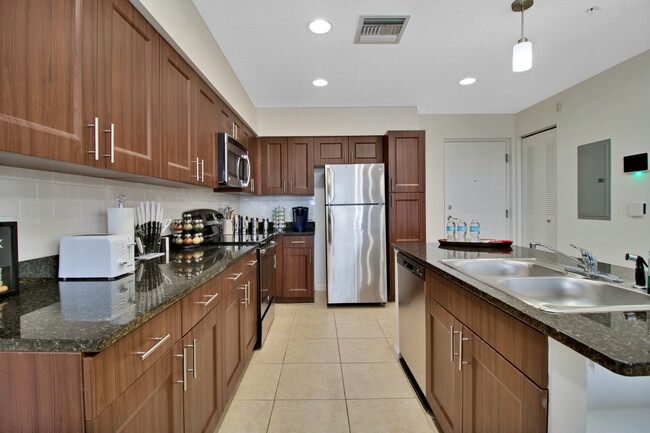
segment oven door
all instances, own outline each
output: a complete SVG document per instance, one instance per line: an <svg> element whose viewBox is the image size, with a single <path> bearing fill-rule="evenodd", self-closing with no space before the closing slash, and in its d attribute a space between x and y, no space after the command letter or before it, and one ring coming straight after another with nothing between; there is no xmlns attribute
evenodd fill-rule
<svg viewBox="0 0 650 433"><path fill-rule="evenodd" d="M259 283L260 287L260 319L264 316L266 312L273 300L275 293L275 269L276 263L275 254L277 242L273 240L267 244L260 248L260 279Z"/></svg>

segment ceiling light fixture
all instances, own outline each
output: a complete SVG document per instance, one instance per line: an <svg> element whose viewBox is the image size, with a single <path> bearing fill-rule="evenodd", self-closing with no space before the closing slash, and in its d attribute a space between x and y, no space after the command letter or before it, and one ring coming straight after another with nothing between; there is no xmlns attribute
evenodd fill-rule
<svg viewBox="0 0 650 433"><path fill-rule="evenodd" d="M459 84L463 86L465 86L473 84L476 82L476 78L471 77L467 77L459 81Z"/></svg>
<svg viewBox="0 0 650 433"><path fill-rule="evenodd" d="M329 32L331 28L331 24L327 21L323 19L316 19L309 24L309 28L313 33L318 34L323 34Z"/></svg>
<svg viewBox="0 0 650 433"><path fill-rule="evenodd" d="M317 79L313 81L312 84L317 87L322 87L327 86L328 82L326 80L322 79Z"/></svg>
<svg viewBox="0 0 650 433"><path fill-rule="evenodd" d="M512 67L513 72L521 72L526 71L532 68L532 43L528 41L528 39L524 37L524 11L532 7L534 0L515 0L511 6L512 12L521 12L521 37L513 48Z"/></svg>

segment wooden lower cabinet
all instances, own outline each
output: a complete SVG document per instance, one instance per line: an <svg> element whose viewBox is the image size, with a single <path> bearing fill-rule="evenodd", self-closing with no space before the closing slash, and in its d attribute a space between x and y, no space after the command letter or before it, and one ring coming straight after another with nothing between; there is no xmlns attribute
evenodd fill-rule
<svg viewBox="0 0 650 433"><path fill-rule="evenodd" d="M277 289L278 302L313 302L314 298L314 291L313 236L285 236L282 240L282 286L281 291Z"/></svg>
<svg viewBox="0 0 650 433"><path fill-rule="evenodd" d="M426 317L426 397L444 432L495 432L499 433L518 432L547 432L548 391L539 387L482 339L434 300L427 296Z"/></svg>
<svg viewBox="0 0 650 433"><path fill-rule="evenodd" d="M238 285L231 289L224 301L224 333L225 331L224 343L225 399L227 401L233 393L237 384L239 378L245 366L245 358L243 345L244 323L244 312L245 294L244 290L240 290Z"/></svg>
<svg viewBox="0 0 650 433"><path fill-rule="evenodd" d="M254 348L257 342L257 322L258 318L257 305L258 290L257 277L257 269L255 266L255 270L249 274L249 278L247 279L248 291L246 302L244 305L244 344L246 359L247 363L252 357Z"/></svg>

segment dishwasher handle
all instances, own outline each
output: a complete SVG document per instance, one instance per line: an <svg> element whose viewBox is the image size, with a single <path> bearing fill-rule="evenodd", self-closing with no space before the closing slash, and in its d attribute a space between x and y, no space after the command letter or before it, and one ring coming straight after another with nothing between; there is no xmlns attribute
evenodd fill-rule
<svg viewBox="0 0 650 433"><path fill-rule="evenodd" d="M420 279L425 280L425 270L424 266L416 262L409 259L404 255L398 252L397 256L397 264L403 267L410 272L416 276Z"/></svg>

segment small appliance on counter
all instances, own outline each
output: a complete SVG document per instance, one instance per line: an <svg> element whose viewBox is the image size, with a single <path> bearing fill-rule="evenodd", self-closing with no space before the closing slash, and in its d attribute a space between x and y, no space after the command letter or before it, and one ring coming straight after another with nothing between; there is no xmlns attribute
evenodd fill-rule
<svg viewBox="0 0 650 433"><path fill-rule="evenodd" d="M66 236L61 238L59 249L59 278L64 279L113 279L135 271L134 249L135 245L129 240L127 235L99 234L87 234L89 235Z"/></svg>
<svg viewBox="0 0 650 433"><path fill-rule="evenodd" d="M308 218L308 207L292 207L293 215L293 230L297 232L305 232L307 224Z"/></svg>
<svg viewBox="0 0 650 433"><path fill-rule="evenodd" d="M184 244L185 239L189 233L194 238L198 233L203 241L198 243L213 244L219 240L222 234L222 221L224 217L222 213L213 209L196 209L184 212L183 219L176 222L177 226L175 229L172 224L172 233L174 237L172 240L172 246L177 247L190 244ZM183 227L178 227L179 223ZM180 238L181 243L177 242Z"/></svg>
<svg viewBox="0 0 650 433"><path fill-rule="evenodd" d="M18 255L17 232L17 222L5 220L5 218L0 217L0 297L11 294L17 293L19 288L18 281Z"/></svg>

